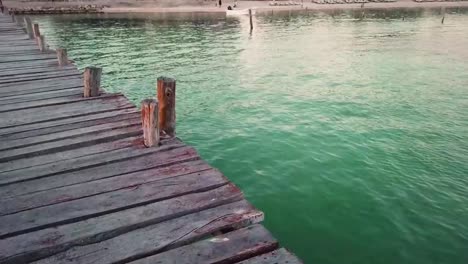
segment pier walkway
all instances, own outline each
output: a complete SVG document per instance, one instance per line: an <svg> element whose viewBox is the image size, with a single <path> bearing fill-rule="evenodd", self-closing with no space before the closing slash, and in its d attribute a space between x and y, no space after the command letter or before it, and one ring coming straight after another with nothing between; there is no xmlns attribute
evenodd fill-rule
<svg viewBox="0 0 468 264"><path fill-rule="evenodd" d="M141 113L124 95L101 92L100 96L83 98L83 74L72 64L59 66L56 52L49 50L41 52L33 39L7 14L0 15L0 263L136 263L244 263L301 263L296 257L278 245L277 240L260 224L264 214L246 201L241 191L217 170L202 160L194 149L177 138L163 139L160 146L147 148L143 145Z"/></svg>

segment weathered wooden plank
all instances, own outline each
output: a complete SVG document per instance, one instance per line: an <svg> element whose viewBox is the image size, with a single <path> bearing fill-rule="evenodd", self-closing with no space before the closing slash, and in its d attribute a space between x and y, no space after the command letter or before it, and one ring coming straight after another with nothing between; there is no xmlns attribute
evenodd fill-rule
<svg viewBox="0 0 468 264"><path fill-rule="evenodd" d="M94 155L84 156L76 159L52 163L19 170L1 173L0 184L6 186L1 186L0 198L12 197L26 194L54 189L66 186L93 181L148 169L158 168L199 159L197 152L192 148L184 146L178 141L173 142L157 149L152 150L142 149L137 150L132 148L106 152L101 155ZM56 167L64 166L64 164L70 164L69 167L62 168L62 171L57 171Z"/></svg>
<svg viewBox="0 0 468 264"><path fill-rule="evenodd" d="M47 91L40 93L27 94L17 95L12 96L0 97L0 106L8 104L15 104L23 102L28 102L41 100L55 98L64 97L68 97L74 95L81 95L82 91L82 89L78 88L71 88L73 89L55 90L51 91Z"/></svg>
<svg viewBox="0 0 468 264"><path fill-rule="evenodd" d="M118 140L102 143L80 148L67 150L59 152L59 154L55 153L30 157L21 159L17 159L4 163L0 164L1 175L7 175L6 177L0 180L0 185L16 182L16 178L12 176L20 174L27 178L30 174L21 174L25 171L36 169L40 169L45 165L59 163L71 159L76 159L92 155L106 155L107 152L121 151L122 152L131 150L130 148L136 148L136 146L141 144L142 139L140 135L135 137L128 137Z"/></svg>
<svg viewBox="0 0 468 264"><path fill-rule="evenodd" d="M303 262L296 257L285 249L284 248L280 248L280 249L261 255L238 263L241 264L269 264L273 263L282 264L302 264Z"/></svg>
<svg viewBox="0 0 468 264"><path fill-rule="evenodd" d="M132 187L70 201L65 201L47 206L32 209L8 215L0 216L0 238L33 231L58 225L80 221L101 215L147 204L158 201L192 193L210 190L219 187L228 183L228 181L220 172L213 170L209 170L181 176L175 179L171 178L166 178ZM15 202L14 198L9 202Z"/></svg>
<svg viewBox="0 0 468 264"><path fill-rule="evenodd" d="M233 203L242 199L242 194L239 189L231 184L227 184L216 189L198 193L190 194L130 209L125 210L78 222L46 229L9 238L0 241L0 262L5 263L17 263L26 262L45 257L76 247L103 241L137 229L156 224L168 225L162 222L171 219L188 215L221 205ZM241 206L238 202L237 209ZM237 208L231 205L230 208Z"/></svg>
<svg viewBox="0 0 468 264"><path fill-rule="evenodd" d="M50 189L42 191L36 191L33 193L14 197L7 199L2 199L0 206L0 215L5 215L36 208L59 203L65 201L69 201L113 191L128 188L137 188L139 185L163 179L175 177L205 171L210 169L214 170L206 163L199 161L191 161L164 167L158 167L135 172L122 174L111 177L103 178L78 184L69 185L58 188ZM51 179L43 179L46 181Z"/></svg>
<svg viewBox="0 0 468 264"><path fill-rule="evenodd" d="M42 54L38 54L32 55L28 54L12 56L2 56L0 62L0 64L12 62L31 61L37 61L54 59L56 60L55 54L47 53L40 53Z"/></svg>
<svg viewBox="0 0 468 264"><path fill-rule="evenodd" d="M24 76L34 74L43 74L47 73L64 72L68 73L71 72L79 75L81 74L75 67L69 66L65 66L61 67L57 66L50 65L52 66L38 67L31 68L11 69L4 69L0 71L0 78L4 78L8 76L15 76L19 75Z"/></svg>
<svg viewBox="0 0 468 264"><path fill-rule="evenodd" d="M39 92L53 90L62 89L66 89L70 87L74 88L83 86L81 76L74 76L70 77L65 77L57 78L53 79L53 81L45 79L46 80L29 81L13 84L0 84L0 93L2 96L8 93L16 92L15 94L21 94Z"/></svg>
<svg viewBox="0 0 468 264"><path fill-rule="evenodd" d="M268 231L264 227L259 224L254 225L237 230L221 235L200 241L178 248L132 262L130 264L172 264L175 262L178 264L207 263L233 263L262 254L272 251L278 247L278 243ZM268 262L271 264L277 262Z"/></svg>
<svg viewBox="0 0 468 264"><path fill-rule="evenodd" d="M16 111L24 109L32 109L38 107L42 107L56 105L68 104L68 103L81 101L84 99L79 94L75 94L73 95L58 97L56 97L38 100L29 101L25 101L21 103L4 104L3 105L1 100L0 103L0 113L7 112Z"/></svg>
<svg viewBox="0 0 468 264"><path fill-rule="evenodd" d="M139 112L134 108L129 108L125 109L117 109L113 111L108 111L91 115L80 116L37 123L26 124L14 127L0 128L0 138L12 139L28 137L37 135L38 136L47 133L53 133L63 131L95 124L99 124L114 120L127 119L124 117L133 117Z"/></svg>
<svg viewBox="0 0 468 264"><path fill-rule="evenodd" d="M136 230L98 243L72 248L67 251L39 261L36 263L40 264L61 262L72 263L99 263L103 264L120 262L123 263L155 254L184 245L208 236L220 230L241 228L263 220L263 214L255 209L246 201L241 201L206 210Z"/></svg>
<svg viewBox="0 0 468 264"><path fill-rule="evenodd" d="M0 105L0 113L4 112L15 111L25 109L30 109L38 107L42 107L55 105L66 104L83 101L84 100L88 100L79 95L73 95L67 96L65 97L61 96L57 97L42 99L35 100L23 102L20 104L14 103L8 104L4 104ZM101 94L101 98L108 97L114 97L116 94Z"/></svg>
<svg viewBox="0 0 468 264"><path fill-rule="evenodd" d="M2 119L0 119L0 127L9 127L33 123L38 123L48 121L91 114L95 114L118 109L131 108L135 108L135 106L122 96L115 95L117 96L104 96L89 98L80 101L68 103L66 108L62 105L56 105L39 107L32 109L25 109L12 112L6 112L2 113ZM20 119L17 117L19 116L23 117Z"/></svg>
<svg viewBox="0 0 468 264"><path fill-rule="evenodd" d="M13 140L2 140L0 143L0 152L5 150L12 149L22 148L34 145L39 144L56 141L69 138L73 138L87 135L94 134L117 129L122 128L128 127L136 125L141 125L141 119L137 117L138 118L129 119L121 121L103 124L92 126L54 133L47 134L45 135L32 137Z"/></svg>
<svg viewBox="0 0 468 264"><path fill-rule="evenodd" d="M59 123L48 122L38 123L39 126L35 127L31 126L22 130L18 129L12 132L7 130L0 130L0 140L12 140L33 137L76 129L92 126L136 118L140 115L134 110L132 110L125 112L121 111L113 112L109 112L103 113L98 116L91 116L94 117L87 116L75 118L66 119ZM92 119L86 119L84 118L89 117ZM81 93L81 90L78 91Z"/></svg>
<svg viewBox="0 0 468 264"><path fill-rule="evenodd" d="M41 155L60 152L61 151L79 148L101 143L129 137L142 135L141 124L133 125L127 127L101 132L94 133L89 135L87 134L69 138L38 144L16 149L9 149L0 151L0 163L22 158L26 158Z"/></svg>
<svg viewBox="0 0 468 264"><path fill-rule="evenodd" d="M15 83L20 83L29 81L44 80L48 80L52 81L56 78L69 77L73 76L77 77L81 75L77 72L73 71L55 71L57 72L41 73L37 73L18 75L14 75L10 76L0 77L0 84Z"/></svg>
<svg viewBox="0 0 468 264"><path fill-rule="evenodd" d="M58 66L58 64L57 59L44 59L42 60L28 61L8 62L0 63L0 70L11 69L26 69L38 67L53 66Z"/></svg>

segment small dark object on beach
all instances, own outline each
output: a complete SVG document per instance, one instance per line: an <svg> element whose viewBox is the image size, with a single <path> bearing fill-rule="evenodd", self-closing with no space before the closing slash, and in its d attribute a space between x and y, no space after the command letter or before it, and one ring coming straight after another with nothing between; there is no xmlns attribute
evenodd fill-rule
<svg viewBox="0 0 468 264"><path fill-rule="evenodd" d="M233 9L230 5L229 7L228 5L227 10L233 10Z"/></svg>

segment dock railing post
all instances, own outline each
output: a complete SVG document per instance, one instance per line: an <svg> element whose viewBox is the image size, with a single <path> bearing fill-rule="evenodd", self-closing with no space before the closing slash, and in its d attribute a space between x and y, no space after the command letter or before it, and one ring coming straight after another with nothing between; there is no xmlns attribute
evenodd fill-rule
<svg viewBox="0 0 468 264"><path fill-rule="evenodd" d="M99 90L101 78L102 68L94 67L86 67L84 71L84 91L83 95L85 98L90 97L94 97L99 95Z"/></svg>
<svg viewBox="0 0 468 264"><path fill-rule="evenodd" d="M58 62L59 66L64 66L68 64L68 61L67 50L62 48L57 48L56 50Z"/></svg>
<svg viewBox="0 0 468 264"><path fill-rule="evenodd" d="M35 23L34 25L33 23L33 34L35 39L41 35L40 32L39 28L39 24Z"/></svg>
<svg viewBox="0 0 468 264"><path fill-rule="evenodd" d="M170 138L175 137L176 117L176 108L175 104L176 94L176 80L171 78L159 77L157 80L157 95L159 107L158 114L158 119L160 132L162 137L168 137Z"/></svg>
<svg viewBox="0 0 468 264"><path fill-rule="evenodd" d="M250 27L250 31L253 31L253 26L252 15L252 11L253 10L249 9L249 15Z"/></svg>
<svg viewBox="0 0 468 264"><path fill-rule="evenodd" d="M36 42L38 43L39 49L41 52L45 52L47 49L45 41L45 37L42 35L38 35L40 36L36 37Z"/></svg>
<svg viewBox="0 0 468 264"><path fill-rule="evenodd" d="M24 17L24 26L26 29L26 31L30 39L34 39L34 34L33 32L31 19L28 17Z"/></svg>
<svg viewBox="0 0 468 264"><path fill-rule="evenodd" d="M158 119L158 101L155 99L146 99L141 102L141 114L143 133L144 141L144 145L147 147L159 146L160 136L159 126Z"/></svg>

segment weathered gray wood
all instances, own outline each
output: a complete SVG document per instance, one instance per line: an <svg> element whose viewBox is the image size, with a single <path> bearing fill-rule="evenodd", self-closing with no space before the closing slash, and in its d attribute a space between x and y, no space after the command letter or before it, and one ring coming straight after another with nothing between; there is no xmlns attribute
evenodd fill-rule
<svg viewBox="0 0 468 264"><path fill-rule="evenodd" d="M35 23L33 25L33 34L35 39L37 40L37 37L41 36L39 28L39 24Z"/></svg>
<svg viewBox="0 0 468 264"><path fill-rule="evenodd" d="M176 140L172 143L157 149L150 150L146 149L142 150L136 150L133 148L124 148L97 154L79 157L76 159L50 163L43 166L36 166L14 171L1 172L0 184L9 184L0 187L2 191L0 195L3 198L29 194L34 192L45 191L62 187L116 176L137 171L169 166L189 161L199 160L199 156L193 148L185 147ZM68 167L62 168L63 167L68 164Z"/></svg>
<svg viewBox="0 0 468 264"><path fill-rule="evenodd" d="M4 128L0 128L0 137L5 136L13 138L20 138L32 136L37 135L41 135L50 131L50 133L63 131L76 128L77 127L81 127L80 123L84 125L82 126L87 126L87 124L94 124L102 122L106 122L106 118L110 118L111 121L114 118L119 118L116 116L136 115L140 116L140 115L135 108L129 108L125 109L117 109L113 111L108 111L100 113L93 115L86 115L55 120L36 123L30 123L18 126ZM83 91L80 89L80 93Z"/></svg>
<svg viewBox="0 0 468 264"><path fill-rule="evenodd" d="M47 91L40 93L26 94L0 97L0 105L15 104L25 102L29 102L55 98L75 96L81 96L81 89L77 88L73 88L71 89L57 90Z"/></svg>
<svg viewBox="0 0 468 264"><path fill-rule="evenodd" d="M173 78L159 77L157 80L157 94L159 106L159 128L163 137L175 137L176 117L176 105L175 107L176 99L176 82Z"/></svg>
<svg viewBox="0 0 468 264"><path fill-rule="evenodd" d="M79 78L79 74L75 71L50 71L52 72L30 73L22 74L5 76L1 76L0 79L0 84L14 83L18 83L36 80L41 80L58 78L67 77L72 77Z"/></svg>
<svg viewBox="0 0 468 264"><path fill-rule="evenodd" d="M63 118L75 117L84 115L101 113L118 109L135 108L127 99L122 96L116 95L117 96L100 97L92 98L85 100L69 103L66 108L61 105L55 105L35 108L33 109L24 109L12 112L6 112L2 113L2 117L0 120L0 127L7 127L55 120ZM20 119L16 118L19 116L23 117ZM43 114L47 112L47 116Z"/></svg>
<svg viewBox="0 0 468 264"><path fill-rule="evenodd" d="M12 62L31 62L31 64L41 63L40 62L41 60L48 61L46 60L51 60L58 64L56 60L56 55L52 53L46 52L44 52L40 54L33 54L15 55L9 56L11 55L3 56L2 57L2 61L1 59L0 64L4 64L8 63L9 64ZM35 62L32 61L37 61Z"/></svg>
<svg viewBox="0 0 468 264"><path fill-rule="evenodd" d="M47 122L37 124L38 126L30 126L22 130L19 129L15 131L8 131L0 129L0 140L13 140L26 138L39 136L71 130L76 129L103 124L132 119L140 116L140 114L132 111L117 111L115 112L108 112L100 114L91 119L86 119L87 116L69 119L61 120L63 122L51 122L49 126ZM80 88L75 91L81 95L82 91Z"/></svg>
<svg viewBox="0 0 468 264"><path fill-rule="evenodd" d="M43 206L51 205L57 203L79 199L85 197L127 188L135 188L139 185L167 178L175 177L189 174L203 172L212 168L205 163L198 160L171 165L170 167L159 167L147 169L136 172L119 174L112 176L76 184L66 185L56 188L44 190L29 188L35 192L28 194L2 199L0 206L0 215L10 214ZM23 182L10 186L0 186L0 190L5 189L8 191L15 187L27 186L29 182ZM44 189L44 184L51 179L44 179L41 181L36 181L40 188ZM76 177L81 177L78 173Z"/></svg>
<svg viewBox="0 0 468 264"><path fill-rule="evenodd" d="M100 83L102 70L101 68L93 67L86 67L84 71L84 91L83 95L85 98L88 97L94 97L99 95Z"/></svg>
<svg viewBox="0 0 468 264"><path fill-rule="evenodd" d="M282 264L302 264L303 262L301 261L295 256L283 248L270 252L241 262L238 264L269 264L273 263Z"/></svg>
<svg viewBox="0 0 468 264"><path fill-rule="evenodd" d="M34 39L34 34L33 32L31 19L28 17L24 17L24 25L27 33L30 39Z"/></svg>
<svg viewBox="0 0 468 264"><path fill-rule="evenodd" d="M70 263L96 263L107 264L105 263L127 262L158 253L187 244L200 239L218 231L230 228L241 228L246 226L263 220L263 214L255 209L245 201L240 201L191 214L158 224L139 229L101 242L84 246L72 248L67 251L36 262L39 264L63 262Z"/></svg>
<svg viewBox="0 0 468 264"><path fill-rule="evenodd" d="M154 99L146 99L141 102L141 115L144 143L146 147L151 147L158 146L160 138L159 132L158 121L158 102Z"/></svg>
<svg viewBox="0 0 468 264"><path fill-rule="evenodd" d="M24 148L29 146L51 142L69 138L73 138L88 135L105 132L107 131L139 125L141 124L140 118L132 118L134 119L129 119L112 123L100 124L94 126L90 126L82 128L54 133L47 134L45 135L19 139L15 140L2 140L0 143L0 152L11 149Z"/></svg>
<svg viewBox="0 0 468 264"><path fill-rule="evenodd" d="M56 105L67 104L75 102L80 102L84 100L88 100L89 99L85 99L81 96L75 96L77 95L74 96L58 97L39 100L36 100L24 102L20 104L15 103L9 104L0 105L0 113L3 112L7 112L20 110L25 109L32 109L38 107L43 107ZM114 98L115 94L106 94L103 96L109 97L109 96Z"/></svg>
<svg viewBox="0 0 468 264"><path fill-rule="evenodd" d="M44 35L41 35L37 37L36 38L37 44L38 42L39 49L41 52L45 52L47 49L47 48Z"/></svg>
<svg viewBox="0 0 468 264"><path fill-rule="evenodd" d="M49 73L61 72L66 73L74 73L79 76L81 75L79 71L75 68L72 66L59 67L57 66L50 66L46 65L46 66L41 67L13 69L4 69L0 70L0 77L3 78L10 77L10 78L16 75L23 75L20 77L25 77L29 76L33 74L40 74L39 76Z"/></svg>
<svg viewBox="0 0 468 264"><path fill-rule="evenodd" d="M41 230L31 233L5 239L0 241L0 261L19 262L32 260L64 251L73 247L100 242L134 230L159 223L174 218L191 214L220 205L232 203L242 199L242 195L239 189L230 184L205 192L190 194L142 206L113 213L79 222Z"/></svg>
<svg viewBox="0 0 468 264"><path fill-rule="evenodd" d="M127 137L118 140L96 144L84 147L73 149L68 149L60 152L59 155L56 153L45 154L21 159L17 159L1 164L2 173L10 176L10 172L16 170L15 175L20 171L34 168L37 166L41 166L52 163L66 162L67 160L79 158L97 154L104 155L108 152L121 151L129 150L131 148L135 147L135 142L141 142L142 140L140 136L134 137ZM6 184L10 183L10 181L16 182L15 178L9 177L1 180ZM30 175L26 175L24 177L26 178Z"/></svg>
<svg viewBox="0 0 468 264"><path fill-rule="evenodd" d="M123 128L116 129L108 131L100 132L89 135L82 135L75 137L43 143L17 149L12 149L0 151L0 163L11 161L16 159L33 157L34 156L55 153L66 150L89 146L95 144L106 142L133 136L137 136L142 134L141 127L138 123L138 125L134 125Z"/></svg>
<svg viewBox="0 0 468 264"><path fill-rule="evenodd" d="M45 207L41 207L19 212L14 214L0 216L0 221L2 224L0 227L0 238L41 229L53 226L80 221L97 216L162 200L197 192L205 191L219 187L228 183L227 179L222 176L218 171L209 170L202 172L181 176L176 179L168 178L155 181L127 188L70 201L64 200L60 203L53 204ZM9 202L14 202L17 200L13 199Z"/></svg>
<svg viewBox="0 0 468 264"><path fill-rule="evenodd" d="M173 264L175 260L177 264L210 263L233 263L271 251L278 247L278 243L264 227L258 224L257 224L221 235L200 241L178 248L132 262L130 264ZM268 262L271 264L276 262Z"/></svg>
<svg viewBox="0 0 468 264"><path fill-rule="evenodd" d="M67 50L62 48L57 48L56 50L59 66L64 66L68 64L68 61Z"/></svg>

